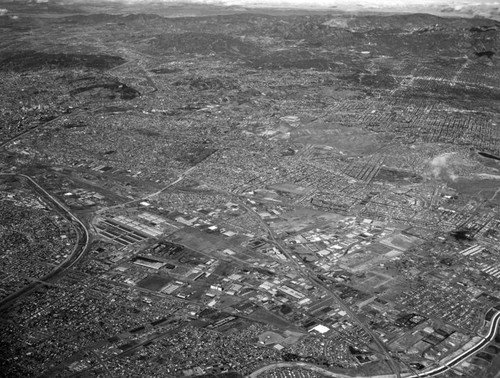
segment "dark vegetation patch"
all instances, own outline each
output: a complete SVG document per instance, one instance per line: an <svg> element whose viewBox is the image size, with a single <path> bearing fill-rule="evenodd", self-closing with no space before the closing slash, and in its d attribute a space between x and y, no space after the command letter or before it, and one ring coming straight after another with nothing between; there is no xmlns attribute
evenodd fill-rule
<svg viewBox="0 0 500 378"><path fill-rule="evenodd" d="M106 97L109 99L114 99L118 96L124 100L131 100L139 96L140 96L140 92L131 87L130 87L125 84L118 81L111 81L113 82L95 83L90 85L77 88L71 91L70 94L74 96L87 92L92 92L92 95L97 95L100 97Z"/></svg>
<svg viewBox="0 0 500 378"><path fill-rule="evenodd" d="M152 44L156 52L175 53L182 53L208 55L214 53L218 55L226 55L236 57L251 57L260 54L260 49L252 43L243 41L238 38L233 37L222 34L217 34L188 32L189 33L180 33L164 34L156 37Z"/></svg>
<svg viewBox="0 0 500 378"><path fill-rule="evenodd" d="M459 241L471 241L473 240L472 233L470 230L466 229L462 229L458 230L452 231L450 235L456 240Z"/></svg>
<svg viewBox="0 0 500 378"><path fill-rule="evenodd" d="M39 52L30 50L19 52L7 53L0 62L0 69L5 71L10 70L20 72L31 70L36 70L46 68L89 68L103 70L112 68L127 62L122 58L117 56L105 55L96 55L56 53L51 53Z"/></svg>
<svg viewBox="0 0 500 378"><path fill-rule="evenodd" d="M279 311L284 315L290 314L293 310L289 305L284 304L280 307Z"/></svg>
<svg viewBox="0 0 500 378"><path fill-rule="evenodd" d="M453 265L453 259L450 257L445 257L447 258L442 258L440 261L440 263L449 267Z"/></svg>
<svg viewBox="0 0 500 378"><path fill-rule="evenodd" d="M391 182L400 182L417 183L422 182L423 178L419 175L412 172L405 171L401 171L394 169L382 167L377 174L375 178L377 180L381 180Z"/></svg>
<svg viewBox="0 0 500 378"><path fill-rule="evenodd" d="M143 136L151 138L157 138L161 137L161 134L157 131L152 129L142 128L134 128L133 130L137 133Z"/></svg>
<svg viewBox="0 0 500 378"><path fill-rule="evenodd" d="M155 69L151 69L150 72L157 74L168 74L180 72L183 71L179 68L157 68Z"/></svg>
<svg viewBox="0 0 500 378"><path fill-rule="evenodd" d="M492 362L494 356L484 352L481 352L477 354L476 357L479 358L488 362Z"/></svg>
<svg viewBox="0 0 500 378"><path fill-rule="evenodd" d="M475 55L479 57L483 57L484 56L490 59L495 55L495 52L491 51L482 51L478 52L475 52Z"/></svg>
<svg viewBox="0 0 500 378"><path fill-rule="evenodd" d="M180 162L183 162L191 166L197 165L218 150L211 148L201 146L200 147L187 150L181 150L178 154L175 159Z"/></svg>
<svg viewBox="0 0 500 378"><path fill-rule="evenodd" d="M498 29L494 26L476 26L478 27L473 27L469 29L470 32L475 33L479 33L491 31L495 31Z"/></svg>
<svg viewBox="0 0 500 378"><path fill-rule="evenodd" d="M500 157L484 152L478 152L479 155L487 158L495 160L499 160L500 162Z"/></svg>

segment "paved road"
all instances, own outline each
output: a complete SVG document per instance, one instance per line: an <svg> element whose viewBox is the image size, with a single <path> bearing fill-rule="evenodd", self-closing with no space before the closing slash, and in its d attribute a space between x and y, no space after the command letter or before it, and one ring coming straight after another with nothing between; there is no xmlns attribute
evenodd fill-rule
<svg viewBox="0 0 500 378"><path fill-rule="evenodd" d="M401 378L399 366L397 364L390 354L387 348L378 337L351 309L340 297L319 280L314 272L307 267L298 263L286 249L281 244L275 237L273 232L269 227L253 209L249 206L236 194L218 188L212 187L213 190L229 195L237 199L239 203L251 213L255 215L257 219L266 230L270 238L272 243L276 245L279 249L297 269L302 275L316 285L324 289L351 317L355 321L359 324L368 335L370 335L373 340L378 347L380 352L385 356L387 362L394 373L396 378Z"/></svg>
<svg viewBox="0 0 500 378"><path fill-rule="evenodd" d="M330 289L322 282L318 278L314 272L307 267L299 264L293 256L281 244L275 237L273 232L266 223L262 221L259 215L250 207L245 204L242 205L249 211L255 214L260 221L262 225L267 231L272 241L288 259L290 261L295 265L299 272L301 272L303 276L307 278L318 287L320 287L328 293L349 315L353 320L357 322L372 339L378 347L380 352L386 357L386 360L397 378L401 378L399 367L390 354L387 348L378 337L351 309L337 294Z"/></svg>
<svg viewBox="0 0 500 378"><path fill-rule="evenodd" d="M39 287L54 280L76 264L85 254L89 250L90 244L90 236L87 227L56 198L50 194L29 176L21 174L16 174L0 173L1 176L7 176L22 177L27 180L32 187L39 195L43 197L48 204L71 222L77 234L77 242L71 254L57 267L45 276L38 280L31 283L17 292L10 295L0 301L0 312L4 311L18 299Z"/></svg>
<svg viewBox="0 0 500 378"><path fill-rule="evenodd" d="M393 372L395 378L401 378L399 367L389 353L388 349L378 338L366 324L364 324L343 300L339 296L320 281L314 272L307 267L302 267L292 256L276 239L271 229L265 223L261 221L262 224L266 229L272 241L288 259L294 263L299 271L303 273L311 281L328 292L336 301L363 329L369 335L370 335L381 351L386 357L389 364ZM443 366L432 369L432 370L412 375L405 375L405 378L412 378L431 377L436 376L452 368L484 347L495 337L497 328L500 321L500 313L496 313L491 322L488 335L478 344L472 348L449 361ZM246 209L254 213L256 212L245 204L242 204ZM337 374L338 377L343 376ZM260 218L257 213L258 218Z"/></svg>

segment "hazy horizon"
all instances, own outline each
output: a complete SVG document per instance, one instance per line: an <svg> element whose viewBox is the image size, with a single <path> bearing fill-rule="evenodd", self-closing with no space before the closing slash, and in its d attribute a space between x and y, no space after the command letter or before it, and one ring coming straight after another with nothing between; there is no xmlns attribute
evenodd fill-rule
<svg viewBox="0 0 500 378"><path fill-rule="evenodd" d="M423 6L461 6L478 7L483 6L500 7L500 1L496 0L452 0L450 1L442 0L344 0L249 0L156 0L103 0L102 3L111 2L136 3L148 3L181 4L231 6L256 7L288 7L315 8L328 8L355 4L378 7L396 7L420 5ZM57 1L63 3L68 1L63 1Z"/></svg>
<svg viewBox="0 0 500 378"><path fill-rule="evenodd" d="M325 0L205 0L107 0L100 1L92 0L37 0L37 2L52 2L62 4L84 3L105 6L105 4L122 4L136 8L142 4L150 6L164 5L169 6L212 6L217 7L240 8L248 10L265 9L286 9L310 11L332 10L341 11L410 12L426 13L438 15L461 16L471 17L480 16L498 19L500 12L500 0L453 0L449 1L443 0Z"/></svg>

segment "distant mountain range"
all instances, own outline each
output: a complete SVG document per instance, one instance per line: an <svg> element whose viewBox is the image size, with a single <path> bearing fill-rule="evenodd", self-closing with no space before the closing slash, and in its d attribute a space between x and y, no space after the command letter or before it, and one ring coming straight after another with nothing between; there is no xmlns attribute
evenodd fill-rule
<svg viewBox="0 0 500 378"><path fill-rule="evenodd" d="M38 2L49 2L64 4L85 3L89 4L102 5L106 3L122 4L135 7L142 5L146 6L168 5L180 7L187 7L192 6L197 7L214 6L229 10L236 10L247 11L259 9L263 10L267 9L318 11L330 10L341 11L394 12L417 12L441 15L476 17L482 17L500 19L500 0L494 0L367 0L246 0L186 0L182 1L168 0L32 0Z"/></svg>
<svg viewBox="0 0 500 378"><path fill-rule="evenodd" d="M344 13L349 12L369 14L374 13L422 13L440 16L461 17L476 17L493 19L500 22L500 0L351 0L185 0L181 1L173 0L24 0L0 0L0 16L8 16L15 17L16 11L20 11L22 4L45 6L45 10L36 6L29 11L36 13L48 11L86 13L137 14L154 14L166 17L178 17L218 15L242 13L258 13L279 15L290 14Z"/></svg>

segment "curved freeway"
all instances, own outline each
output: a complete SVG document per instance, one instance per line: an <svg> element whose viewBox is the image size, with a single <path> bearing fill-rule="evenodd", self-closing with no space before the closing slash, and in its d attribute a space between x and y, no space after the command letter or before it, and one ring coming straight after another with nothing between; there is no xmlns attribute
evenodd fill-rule
<svg viewBox="0 0 500 378"><path fill-rule="evenodd" d="M487 335L477 344L469 349L454 357L443 365L424 372L412 374L413 375L403 375L403 378L423 378L434 377L439 375L454 367L472 355L485 347L495 338L500 322L500 312L497 312L492 318ZM275 363L262 367L248 375L247 378L257 378L260 374L273 369L281 367L300 367L312 370L333 378L355 378L355 377L338 373L331 372L326 369L306 363L298 362L289 363ZM394 377L387 375L382 376L366 376L362 378L383 378Z"/></svg>
<svg viewBox="0 0 500 378"><path fill-rule="evenodd" d="M64 273L78 262L85 254L88 251L90 243L90 236L87 227L74 215L56 198L50 194L29 176L21 174L0 173L3 176L16 176L25 178L39 195L43 196L47 203L49 203L54 209L60 213L72 223L77 235L77 242L71 254L58 266L44 277L24 287L18 291L8 296L0 301L0 312L6 309L19 298L31 292L40 286L50 281Z"/></svg>
<svg viewBox="0 0 500 378"><path fill-rule="evenodd" d="M289 367L291 368L296 367L312 370L322 375L333 378L355 378L351 376L338 373L335 373L324 368L318 366L303 362L281 362L267 365L253 372L246 377L249 378L257 378L260 374L272 369Z"/></svg>
<svg viewBox="0 0 500 378"><path fill-rule="evenodd" d="M484 348L487 344L493 340L496 334L498 327L500 323L500 312L497 312L492 318L490 323L490 327L487 335L477 344L470 349L464 352L453 358L442 366L435 368L425 372L420 373L405 377L406 378L420 378L437 376L438 375L457 365L464 360L471 356L475 353Z"/></svg>

